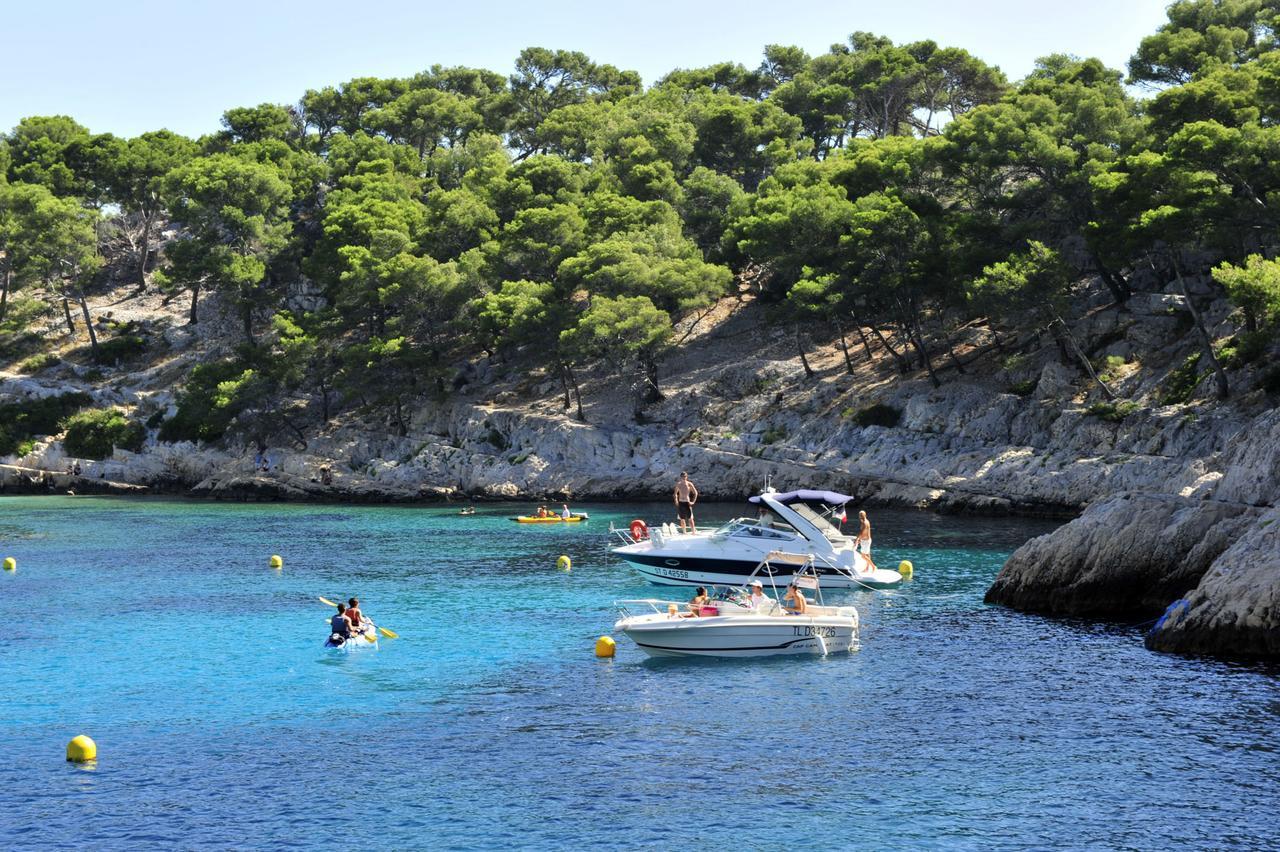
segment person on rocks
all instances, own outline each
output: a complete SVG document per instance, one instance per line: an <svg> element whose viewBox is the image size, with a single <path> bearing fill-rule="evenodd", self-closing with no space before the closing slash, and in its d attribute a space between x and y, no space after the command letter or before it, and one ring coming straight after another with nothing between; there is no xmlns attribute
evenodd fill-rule
<svg viewBox="0 0 1280 852"><path fill-rule="evenodd" d="M698 498L698 492L694 484L688 477L687 472L682 471L675 486L673 498L676 506L680 530L685 533L687 522L689 532L697 533L693 511L693 507Z"/></svg>

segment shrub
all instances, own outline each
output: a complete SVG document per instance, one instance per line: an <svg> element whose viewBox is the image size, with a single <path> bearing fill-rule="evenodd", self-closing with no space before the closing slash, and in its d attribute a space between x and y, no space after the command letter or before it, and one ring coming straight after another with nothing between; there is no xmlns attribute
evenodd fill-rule
<svg viewBox="0 0 1280 852"><path fill-rule="evenodd" d="M77 392L16 403L0 404L0 456L14 453L21 443L34 436L54 434L59 431L61 422L69 415L91 403L91 398L88 394Z"/></svg>
<svg viewBox="0 0 1280 852"><path fill-rule="evenodd" d="M876 403L853 413L852 419L855 424L861 426L879 426L889 428L897 426L901 419L902 411L892 406L881 403Z"/></svg>
<svg viewBox="0 0 1280 852"><path fill-rule="evenodd" d="M1219 357L1225 367L1229 369L1238 368L1257 361L1265 354L1270 342L1270 334L1264 330L1254 332L1244 332L1228 340L1219 351Z"/></svg>
<svg viewBox="0 0 1280 852"><path fill-rule="evenodd" d="M26 359L19 364L17 368L18 372L26 374L32 374L59 364L61 359L53 353L42 353Z"/></svg>
<svg viewBox="0 0 1280 852"><path fill-rule="evenodd" d="M99 343L97 348L96 363L103 364L118 364L136 356L146 351L147 345L145 338L135 335L120 335Z"/></svg>
<svg viewBox="0 0 1280 852"><path fill-rule="evenodd" d="M67 419L64 446L69 455L82 458L101 459L109 457L116 447L137 452L141 448L146 436L146 429L141 423L127 418L122 410L113 409L92 409L79 412Z"/></svg>
<svg viewBox="0 0 1280 852"><path fill-rule="evenodd" d="M1103 401L1095 402L1086 409L1087 414L1108 422L1117 423L1123 420L1139 409L1138 403L1127 400L1123 400L1118 402Z"/></svg>
<svg viewBox="0 0 1280 852"><path fill-rule="evenodd" d="M764 445L770 445L787 438L787 433L785 429L780 427L771 427L762 434L761 443Z"/></svg>
<svg viewBox="0 0 1280 852"><path fill-rule="evenodd" d="M1117 371L1125 365L1126 361L1122 356L1114 355L1110 355L1100 359L1094 363L1096 372L1098 372L1100 380L1104 382L1110 382L1118 378Z"/></svg>
<svg viewBox="0 0 1280 852"><path fill-rule="evenodd" d="M1031 396L1038 384L1038 378L1031 378L1021 382L1017 382L1010 386L1010 392L1021 397Z"/></svg>
<svg viewBox="0 0 1280 852"><path fill-rule="evenodd" d="M174 416L160 425L159 439L166 442L187 441L213 441L222 437L237 412L219 392L219 385L243 376L245 369L242 363L232 360L198 366L193 370L185 387L178 397L178 409Z"/></svg>
<svg viewBox="0 0 1280 852"><path fill-rule="evenodd" d="M1199 363L1201 359L1201 352L1196 352L1191 355L1179 366L1169 372L1161 386L1159 397L1162 404L1169 405L1183 404L1190 399L1200 380Z"/></svg>

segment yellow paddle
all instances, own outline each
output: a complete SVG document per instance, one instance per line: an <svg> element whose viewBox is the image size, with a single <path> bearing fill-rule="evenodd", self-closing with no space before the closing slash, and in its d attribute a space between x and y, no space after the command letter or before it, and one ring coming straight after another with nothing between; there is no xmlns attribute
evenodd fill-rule
<svg viewBox="0 0 1280 852"><path fill-rule="evenodd" d="M389 629L381 627L377 627L378 631L386 638L395 639L399 639L399 634ZM323 597L319 597L318 599L327 606L335 607L336 609L337 604ZM370 642L375 641L374 639L369 639Z"/></svg>

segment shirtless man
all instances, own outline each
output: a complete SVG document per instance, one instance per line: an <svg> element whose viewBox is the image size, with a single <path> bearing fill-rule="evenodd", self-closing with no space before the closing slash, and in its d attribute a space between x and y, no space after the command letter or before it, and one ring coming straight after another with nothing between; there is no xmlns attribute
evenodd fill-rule
<svg viewBox="0 0 1280 852"><path fill-rule="evenodd" d="M860 524L860 529L856 539L856 544L858 552L864 556L871 570L879 570L871 558L871 525L865 511L859 511L858 515Z"/></svg>
<svg viewBox="0 0 1280 852"><path fill-rule="evenodd" d="M673 501L676 505L678 518L681 531L686 532L686 520L688 524L688 532L697 533L693 512L693 506L698 498L698 492L693 483L689 480L687 472L682 471L674 489Z"/></svg>

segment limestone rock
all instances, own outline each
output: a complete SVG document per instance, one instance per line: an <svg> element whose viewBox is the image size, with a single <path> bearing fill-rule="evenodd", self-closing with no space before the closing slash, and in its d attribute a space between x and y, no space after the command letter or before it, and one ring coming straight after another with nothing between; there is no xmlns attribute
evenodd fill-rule
<svg viewBox="0 0 1280 852"><path fill-rule="evenodd" d="M1154 650L1250 658L1280 658L1280 509L1274 508L1257 517L1227 550L1217 557L1196 589L1171 605L1147 637L1146 645Z"/></svg>
<svg viewBox="0 0 1280 852"><path fill-rule="evenodd" d="M985 598L987 603L1004 604L1020 610L1068 615L1125 616L1159 613L1172 601L1195 587L1213 562L1256 520L1260 510L1245 506L1214 501L1193 501L1170 495L1121 494L1093 504L1080 517L1049 534L1028 541L1007 560Z"/></svg>

